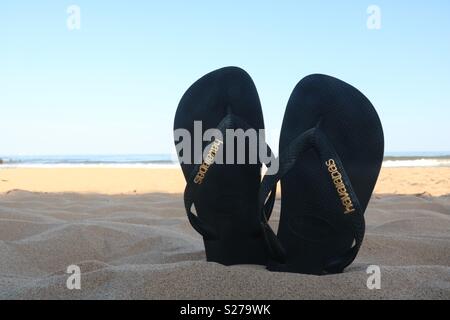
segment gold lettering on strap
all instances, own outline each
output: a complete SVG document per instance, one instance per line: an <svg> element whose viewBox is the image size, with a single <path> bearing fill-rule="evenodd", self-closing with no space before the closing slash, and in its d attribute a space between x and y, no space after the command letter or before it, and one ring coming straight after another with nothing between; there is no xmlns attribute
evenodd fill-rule
<svg viewBox="0 0 450 320"><path fill-rule="evenodd" d="M345 210L344 213L349 214L355 212L353 202L350 196L344 183L343 178L336 165L335 160L331 159L325 162L337 192L339 196L343 206Z"/></svg>
<svg viewBox="0 0 450 320"><path fill-rule="evenodd" d="M216 155L220 148L220 147L223 143L224 142L218 139L215 139L206 157L200 167L195 178L194 179L194 183L198 184L202 184L206 174L208 171L210 167L214 162Z"/></svg>

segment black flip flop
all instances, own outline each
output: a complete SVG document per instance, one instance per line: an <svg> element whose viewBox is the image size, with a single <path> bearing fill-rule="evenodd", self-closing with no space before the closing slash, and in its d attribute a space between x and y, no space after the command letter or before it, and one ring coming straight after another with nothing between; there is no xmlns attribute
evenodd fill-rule
<svg viewBox="0 0 450 320"><path fill-rule="evenodd" d="M261 163L258 159L254 164L236 164L236 155L233 164L212 163L220 152L226 160L226 129L256 130L264 129L262 110L256 88L251 78L244 70L234 67L227 67L207 74L192 85L182 97L175 116L174 129L183 129L194 136L194 121L201 121L202 128L198 131L202 134L209 129L217 129L223 134L224 140L216 139L201 144L201 150L194 147L193 139L190 147L187 151L191 153L189 163L182 163L181 165L187 184L184 195L185 206L189 220L195 230L203 236L207 260L227 265L242 264L267 264L267 255L264 237L261 231L258 207L258 195L261 179ZM246 159L249 160L250 147L245 147ZM175 136L175 145L179 143L179 138ZM192 162L194 158L199 159L196 165ZM183 156L182 151L177 150L179 157ZM205 149L205 156L201 156Z"/></svg>
<svg viewBox="0 0 450 320"><path fill-rule="evenodd" d="M376 183L382 163L384 150L383 130L378 115L369 100L359 91L345 82L325 75L311 75L301 80L294 90L288 103L281 132L279 163L280 169L276 175L264 177L260 193L260 210L264 212L262 206L272 191L273 185L280 181L282 194L280 222L277 237L266 223L270 213L263 214L266 235L272 257L268 265L268 270L322 275L341 272L354 261L362 243L365 231L364 214Z"/></svg>

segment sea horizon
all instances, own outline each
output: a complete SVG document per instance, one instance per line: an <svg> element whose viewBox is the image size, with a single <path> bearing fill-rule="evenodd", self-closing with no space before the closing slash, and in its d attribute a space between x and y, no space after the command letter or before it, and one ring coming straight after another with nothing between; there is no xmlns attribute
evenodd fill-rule
<svg viewBox="0 0 450 320"><path fill-rule="evenodd" d="M176 154L162 154L101 154L57 155L0 155L0 168L41 167L130 167L174 167L178 165ZM450 151L424 152L386 152L383 163L383 167L450 167Z"/></svg>

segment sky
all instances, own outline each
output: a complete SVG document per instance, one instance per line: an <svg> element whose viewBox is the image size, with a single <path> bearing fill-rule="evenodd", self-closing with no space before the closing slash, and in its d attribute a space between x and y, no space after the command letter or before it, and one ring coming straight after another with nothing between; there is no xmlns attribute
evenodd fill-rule
<svg viewBox="0 0 450 320"><path fill-rule="evenodd" d="M20 0L1 3L0 15L0 155L127 154L173 153L172 125L176 108L182 95L191 84L206 73L225 66L240 66L251 75L258 89L270 142L275 145L289 96L299 80L310 73L322 73L337 77L357 87L370 99L378 111L384 127L387 152L450 151L450 0L413 1L397 0L293 1L195 1L89 1ZM375 4L381 11L381 29L368 29L368 8ZM70 29L66 21L73 16L66 11L71 4L80 7L80 29Z"/></svg>

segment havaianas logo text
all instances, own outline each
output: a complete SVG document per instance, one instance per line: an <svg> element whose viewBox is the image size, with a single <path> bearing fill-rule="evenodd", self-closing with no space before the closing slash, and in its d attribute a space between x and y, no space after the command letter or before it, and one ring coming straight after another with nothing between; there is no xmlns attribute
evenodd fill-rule
<svg viewBox="0 0 450 320"><path fill-rule="evenodd" d="M345 209L345 214L349 214L355 212L353 202L348 192L343 180L342 176L337 167L335 160L331 159L324 163L327 167L340 198L343 205Z"/></svg>
<svg viewBox="0 0 450 320"><path fill-rule="evenodd" d="M224 142L218 139L215 139L203 163L202 163L196 176L194 179L194 183L198 184L202 184L206 174L212 164L214 163L216 155L219 150L220 147L223 143Z"/></svg>

